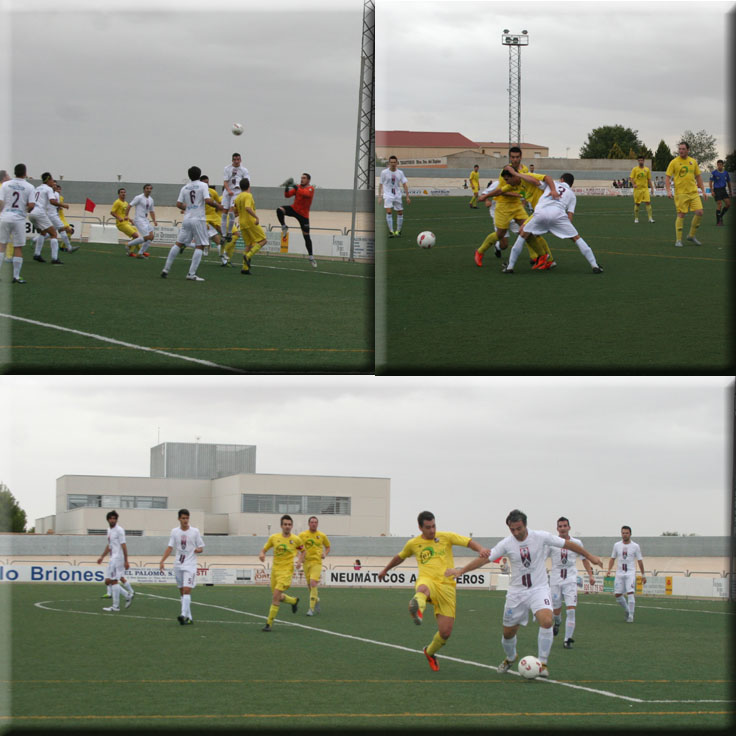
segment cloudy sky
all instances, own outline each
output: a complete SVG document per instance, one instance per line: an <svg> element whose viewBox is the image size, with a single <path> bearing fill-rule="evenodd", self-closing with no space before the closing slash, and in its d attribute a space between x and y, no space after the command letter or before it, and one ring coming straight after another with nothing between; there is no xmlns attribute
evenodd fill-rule
<svg viewBox="0 0 736 736"><path fill-rule="evenodd" d="M256 185L276 186L286 178L308 170L319 187L353 188L363 8L363 0L247 0L127 0L121 3L92 0L3 0L0 4L0 58L9 51L11 61L0 64L3 86L10 89L11 120L0 123L4 146L0 169L22 159L36 177L45 170L72 180L116 181L119 173L125 181L179 183L194 162L218 180L233 151L240 151ZM243 123L246 132L237 139L230 132L233 121Z"/></svg>
<svg viewBox="0 0 736 736"><path fill-rule="evenodd" d="M0 400L5 418L0 436L0 480L8 485L33 524L36 518L54 513L56 477L66 474L149 476L149 448L163 441L256 444L259 473L372 476L391 478L391 534L414 536L417 513L427 507L436 514L440 528L477 536L505 537L504 518L516 506L528 513L530 527L553 529L558 515L567 515L579 537L616 535L621 524L629 523L637 536L656 536L665 531L711 535L728 535L731 431L728 415L733 416L733 379L712 377L640 378L489 378L300 377L260 376L248 379L250 390L239 377L148 376L144 381L128 377L7 377L0 384Z"/></svg>
<svg viewBox="0 0 736 736"><path fill-rule="evenodd" d="M729 2L648 1L588 2L561 0L557 2L522 2L419 0L378 0L376 16L376 128L382 130L458 131L476 141L507 141L509 49L501 44L502 30L529 31L529 45L521 50L522 140L549 147L551 156L577 156L589 133L599 126L620 124L638 131L640 139L654 151L662 138L673 149L684 130L706 130L717 139L717 150L722 157L734 148L734 142L726 140L726 113L728 100L725 15L734 5Z"/></svg>

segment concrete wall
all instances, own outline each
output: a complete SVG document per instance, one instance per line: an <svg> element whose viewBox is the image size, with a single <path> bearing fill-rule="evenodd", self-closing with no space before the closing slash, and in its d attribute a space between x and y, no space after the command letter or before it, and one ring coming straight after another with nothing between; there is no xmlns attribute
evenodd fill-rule
<svg viewBox="0 0 736 736"><path fill-rule="evenodd" d="M94 214L107 216L111 205L117 198L117 190L122 187L126 188L128 201L141 192L144 184L150 182L84 182L63 180L61 184L65 203L73 204L84 203L87 197L98 205ZM311 210L318 211L352 212L353 202L353 190L322 188L316 183L317 187ZM271 209L293 201L284 198L282 188L253 186L252 190L258 210ZM152 194L156 206L174 205L183 184L159 184L152 182L154 188ZM375 193L371 190L359 190L357 194L357 212L373 212ZM217 191L221 193L221 183L210 175L211 183L216 184ZM35 186L40 182L29 180Z"/></svg>

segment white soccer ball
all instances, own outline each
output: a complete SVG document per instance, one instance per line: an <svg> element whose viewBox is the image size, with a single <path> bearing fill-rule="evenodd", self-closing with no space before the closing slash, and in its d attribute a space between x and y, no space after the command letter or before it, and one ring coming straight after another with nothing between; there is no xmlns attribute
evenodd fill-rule
<svg viewBox="0 0 736 736"><path fill-rule="evenodd" d="M233 123L232 128L232 133L237 136L241 135L243 133L244 129L242 124L238 123Z"/></svg>
<svg viewBox="0 0 736 736"><path fill-rule="evenodd" d="M534 679L542 672L542 663L536 656L528 655L521 659L518 665L518 671L521 676L527 679Z"/></svg>
<svg viewBox="0 0 736 736"><path fill-rule="evenodd" d="M417 240L417 245L423 248L428 249L435 245L436 239L434 233L427 231L423 231L418 235Z"/></svg>

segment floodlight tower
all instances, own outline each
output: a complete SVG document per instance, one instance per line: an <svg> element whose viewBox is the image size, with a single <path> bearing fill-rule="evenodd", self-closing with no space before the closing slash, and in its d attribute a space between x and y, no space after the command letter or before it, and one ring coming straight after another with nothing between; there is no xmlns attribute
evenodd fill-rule
<svg viewBox="0 0 736 736"><path fill-rule="evenodd" d="M521 93L520 89L521 79L521 59L520 55L521 47L529 44L528 30L524 30L519 34L511 34L507 28L502 33L502 45L509 46L509 146L521 144Z"/></svg>
<svg viewBox="0 0 736 736"><path fill-rule="evenodd" d="M375 11L374 0L364 0L363 22L357 131L351 232L350 261L354 259L354 249L357 197L357 190L371 190L375 188L375 144L374 129L375 111L374 88L375 73L374 69Z"/></svg>

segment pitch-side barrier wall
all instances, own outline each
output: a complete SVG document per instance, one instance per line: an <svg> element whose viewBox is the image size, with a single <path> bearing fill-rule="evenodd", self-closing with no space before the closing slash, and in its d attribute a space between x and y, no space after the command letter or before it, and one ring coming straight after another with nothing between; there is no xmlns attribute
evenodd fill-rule
<svg viewBox="0 0 736 736"><path fill-rule="evenodd" d="M22 582L87 583L103 584L106 566L91 561L85 563L0 561L0 583ZM640 595L718 598L728 598L730 577L688 577L681 575L648 575L644 584L641 576L637 576L636 591ZM413 588L417 579L417 568L408 566L393 568L382 582L377 578L382 566L362 566L358 569L347 564L324 569L320 584L327 587L378 588ZM269 585L271 567L258 563L222 563L212 560L197 569L197 583L201 585ZM472 571L458 580L458 587L463 589L508 590L509 576L490 569ZM132 584L175 583L171 564L161 573L157 563L149 562L142 565L131 565L124 575ZM614 577L598 575L594 584L590 584L587 575L577 575L577 583L581 594L594 593L613 593ZM307 584L300 570L294 574L292 585L299 587Z"/></svg>

